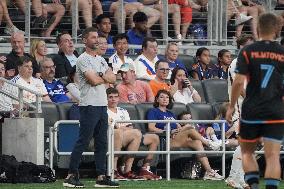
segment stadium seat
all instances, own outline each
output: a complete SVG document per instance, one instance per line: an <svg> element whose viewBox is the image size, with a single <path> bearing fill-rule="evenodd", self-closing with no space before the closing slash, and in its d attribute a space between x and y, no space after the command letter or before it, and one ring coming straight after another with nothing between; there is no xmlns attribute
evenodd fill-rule
<svg viewBox="0 0 284 189"><path fill-rule="evenodd" d="M173 108L169 111L173 112L176 116L176 117L180 114L185 111L187 111L187 108L185 104L181 103L174 103Z"/></svg>
<svg viewBox="0 0 284 189"><path fill-rule="evenodd" d="M152 107L153 109L153 103L140 103L142 104L138 104L135 106L137 111L139 120L147 120L147 115L148 109L149 111ZM143 123L139 124L140 129L142 133L146 133L148 130L148 125Z"/></svg>
<svg viewBox="0 0 284 189"><path fill-rule="evenodd" d="M218 64L218 57L214 56L215 55L210 55L210 60L211 58L210 64L214 64L212 65Z"/></svg>
<svg viewBox="0 0 284 189"><path fill-rule="evenodd" d="M202 82L203 90L204 88L205 99L207 103L217 103L229 101L228 88L227 80L221 79L211 79L207 80L203 80Z"/></svg>
<svg viewBox="0 0 284 189"><path fill-rule="evenodd" d="M38 114L31 114L30 117L43 118L44 118L44 129L45 133L48 133L49 131L49 127L53 127L55 123L55 122L59 120L59 114L58 110L56 106L56 104L47 102L42 102L41 106L42 108L42 113Z"/></svg>
<svg viewBox="0 0 284 189"><path fill-rule="evenodd" d="M139 119L136 107L135 106L135 105L128 103L119 103L118 106L119 107L126 109L129 114L131 120L139 120ZM140 128L138 124L134 124L134 128L135 127L139 129L140 129Z"/></svg>
<svg viewBox="0 0 284 189"><path fill-rule="evenodd" d="M199 103L190 103L192 104L187 104L187 107L190 112L191 112L192 118L194 120L212 120L216 117L214 117L213 109L211 104Z"/></svg>
<svg viewBox="0 0 284 189"><path fill-rule="evenodd" d="M56 53L51 53L53 54L49 54L46 56L50 58L53 59L57 56L59 55Z"/></svg>
<svg viewBox="0 0 284 189"><path fill-rule="evenodd" d="M191 82L193 87L199 94L201 98L201 102L206 102L204 92L204 90L202 86L202 82L200 80L190 79Z"/></svg>
<svg viewBox="0 0 284 189"><path fill-rule="evenodd" d="M68 120L69 114L68 116L69 112L69 111L71 107L73 104L73 102L69 102L71 103L59 103L56 105L58 109L59 115L59 120Z"/></svg>
<svg viewBox="0 0 284 189"><path fill-rule="evenodd" d="M182 61L186 68L188 73L191 73L192 69L192 65L196 62L195 57L188 55L181 54L183 55L179 55L178 58Z"/></svg>

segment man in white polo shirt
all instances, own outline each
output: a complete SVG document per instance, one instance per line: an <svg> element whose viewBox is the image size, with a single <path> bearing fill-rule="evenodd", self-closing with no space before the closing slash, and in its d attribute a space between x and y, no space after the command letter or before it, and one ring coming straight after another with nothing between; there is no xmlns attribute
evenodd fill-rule
<svg viewBox="0 0 284 189"><path fill-rule="evenodd" d="M155 68L155 64L158 60L157 54L158 50L158 46L157 42L155 38L150 38L146 37L143 42L142 45L142 54L136 58L135 63L134 61L135 71L138 79L145 79L150 80L154 79L156 75Z"/></svg>

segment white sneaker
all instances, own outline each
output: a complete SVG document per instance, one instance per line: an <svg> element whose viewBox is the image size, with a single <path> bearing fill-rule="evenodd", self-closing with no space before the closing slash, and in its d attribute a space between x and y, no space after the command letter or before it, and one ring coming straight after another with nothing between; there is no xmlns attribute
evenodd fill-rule
<svg viewBox="0 0 284 189"><path fill-rule="evenodd" d="M179 34L175 37L179 40L182 40L182 36L183 35ZM181 46L182 45L182 41L178 41L177 44Z"/></svg>
<svg viewBox="0 0 284 189"><path fill-rule="evenodd" d="M210 140L208 141L209 145L209 149L210 148L215 151L216 151L220 150L221 144L222 146L222 140L221 142L219 141L214 141Z"/></svg>
<svg viewBox="0 0 284 189"><path fill-rule="evenodd" d="M225 182L227 185L228 186L235 189L242 189L243 188L240 184L236 182L232 179L228 177L225 181Z"/></svg>
<svg viewBox="0 0 284 189"><path fill-rule="evenodd" d="M209 171L206 171L204 176L203 179L204 180L221 180L224 178L216 172L218 171L216 170L211 169L213 170Z"/></svg>
<svg viewBox="0 0 284 189"><path fill-rule="evenodd" d="M235 25L237 26L243 24L248 21L252 19L253 17L252 16L248 16L242 13L240 13L240 15L237 19L236 17Z"/></svg>
<svg viewBox="0 0 284 189"><path fill-rule="evenodd" d="M16 26L12 25L13 26L6 26L4 30L5 33L10 35L16 32L21 32L25 33L23 31L19 30Z"/></svg>

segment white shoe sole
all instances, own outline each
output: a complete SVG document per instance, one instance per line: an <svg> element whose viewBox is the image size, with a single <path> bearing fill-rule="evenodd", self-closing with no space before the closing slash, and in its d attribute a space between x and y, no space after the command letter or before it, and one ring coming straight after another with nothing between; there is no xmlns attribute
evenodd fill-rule
<svg viewBox="0 0 284 189"><path fill-rule="evenodd" d="M223 180L223 178L219 178L209 177L211 178L206 177L208 178L203 178L203 180L213 180L218 181L219 180Z"/></svg>
<svg viewBox="0 0 284 189"><path fill-rule="evenodd" d="M78 186L67 183L63 183L64 188L65 187L72 188L84 188L84 186Z"/></svg>
<svg viewBox="0 0 284 189"><path fill-rule="evenodd" d="M119 188L119 186L115 186L105 185L101 185L95 184L94 187L101 188Z"/></svg>

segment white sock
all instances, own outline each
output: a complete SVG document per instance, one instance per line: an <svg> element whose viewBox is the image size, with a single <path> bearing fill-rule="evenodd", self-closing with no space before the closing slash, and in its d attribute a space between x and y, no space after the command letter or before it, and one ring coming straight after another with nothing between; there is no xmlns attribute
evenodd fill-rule
<svg viewBox="0 0 284 189"><path fill-rule="evenodd" d="M211 139L214 141L218 141L219 140L215 134L213 134L212 136L211 134Z"/></svg>

